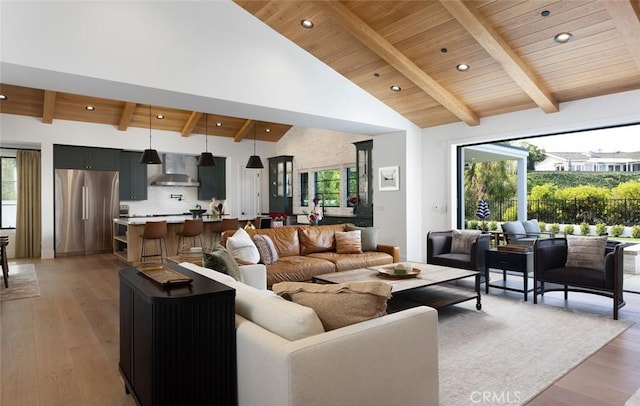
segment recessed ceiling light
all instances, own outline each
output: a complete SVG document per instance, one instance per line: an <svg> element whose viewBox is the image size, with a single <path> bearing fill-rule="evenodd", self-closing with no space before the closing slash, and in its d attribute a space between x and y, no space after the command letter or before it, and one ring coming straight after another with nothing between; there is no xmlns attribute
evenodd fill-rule
<svg viewBox="0 0 640 406"><path fill-rule="evenodd" d="M0 100L7 100L8 98L6 95L2 94L0 94Z"/></svg>
<svg viewBox="0 0 640 406"><path fill-rule="evenodd" d="M216 124L214 124L218 127L221 127L223 124L220 122L216 122Z"/></svg>
<svg viewBox="0 0 640 406"><path fill-rule="evenodd" d="M380 74L376 72L376 73L373 74L373 76L377 78L378 77L380 77Z"/></svg>
<svg viewBox="0 0 640 406"><path fill-rule="evenodd" d="M307 19L302 19L300 23L303 28L310 29L314 27L314 25L312 21Z"/></svg>
<svg viewBox="0 0 640 406"><path fill-rule="evenodd" d="M456 67L457 70L461 72L464 72L469 70L470 68L471 67L467 64L458 64Z"/></svg>
<svg viewBox="0 0 640 406"><path fill-rule="evenodd" d="M95 107L91 105L87 105L86 107L85 105L85 110L90 111L94 111L95 109Z"/></svg>
<svg viewBox="0 0 640 406"><path fill-rule="evenodd" d="M448 49L446 48L441 48L441 53L447 53L448 51Z"/></svg>
<svg viewBox="0 0 640 406"><path fill-rule="evenodd" d="M270 133L271 131L271 129L267 128L263 131L265 131L265 133Z"/></svg>
<svg viewBox="0 0 640 406"><path fill-rule="evenodd" d="M396 92L400 92L402 90L400 86L394 85L393 84L390 88L391 91Z"/></svg>
<svg viewBox="0 0 640 406"><path fill-rule="evenodd" d="M541 16L546 17L550 15L551 14L549 10L544 10L541 12Z"/></svg>
<svg viewBox="0 0 640 406"><path fill-rule="evenodd" d="M161 120L165 118L165 116L161 114L157 114L156 117L157 119Z"/></svg>
<svg viewBox="0 0 640 406"><path fill-rule="evenodd" d="M559 33L554 36L554 40L556 43L563 44L569 42L573 37L572 33L566 32L563 32Z"/></svg>

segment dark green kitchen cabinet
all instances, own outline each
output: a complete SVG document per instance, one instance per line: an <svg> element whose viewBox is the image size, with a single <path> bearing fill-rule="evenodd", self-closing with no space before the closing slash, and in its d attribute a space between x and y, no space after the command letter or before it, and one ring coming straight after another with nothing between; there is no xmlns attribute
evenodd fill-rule
<svg viewBox="0 0 640 406"><path fill-rule="evenodd" d="M60 145L54 145L54 167L57 169L84 169L110 171L115 171L119 170L119 154L120 150L116 149L100 148L78 146Z"/></svg>
<svg viewBox="0 0 640 406"><path fill-rule="evenodd" d="M214 157L215 166L198 166L198 181L200 185L198 189L198 200L209 200L214 197L218 200L226 200L226 157Z"/></svg>
<svg viewBox="0 0 640 406"><path fill-rule="evenodd" d="M120 163L119 174L119 192L121 201L138 201L147 199L147 165L139 163L142 153L133 151L121 151L119 158Z"/></svg>

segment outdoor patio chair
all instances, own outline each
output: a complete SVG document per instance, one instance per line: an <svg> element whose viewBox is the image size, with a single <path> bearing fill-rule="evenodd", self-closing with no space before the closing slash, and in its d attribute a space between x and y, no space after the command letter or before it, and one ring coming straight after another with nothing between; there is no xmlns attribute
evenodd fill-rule
<svg viewBox="0 0 640 406"><path fill-rule="evenodd" d="M506 222L501 225L503 232L506 244L529 245L534 245L535 241L543 234L536 219L532 219L525 221L516 221Z"/></svg>

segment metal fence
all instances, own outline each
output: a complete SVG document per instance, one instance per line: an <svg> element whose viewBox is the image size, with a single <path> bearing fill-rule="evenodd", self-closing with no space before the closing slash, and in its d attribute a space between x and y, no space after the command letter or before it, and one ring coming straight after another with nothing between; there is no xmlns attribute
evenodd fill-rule
<svg viewBox="0 0 640 406"><path fill-rule="evenodd" d="M604 223L608 225L621 224L627 226L640 225L640 199L607 199L591 198L575 199L550 199L528 200L527 216L548 223L571 224L579 224L584 222L591 224ZM516 198L502 201L493 201L485 199L488 203L491 214L488 220L503 221L516 221L518 204ZM465 216L467 220L475 219L475 214L477 207L477 203L467 201L465 209Z"/></svg>

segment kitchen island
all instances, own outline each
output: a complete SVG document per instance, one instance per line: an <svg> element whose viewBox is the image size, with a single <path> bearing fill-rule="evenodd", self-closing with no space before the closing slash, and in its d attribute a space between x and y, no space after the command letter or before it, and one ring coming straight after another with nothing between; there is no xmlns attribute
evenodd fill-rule
<svg viewBox="0 0 640 406"><path fill-rule="evenodd" d="M149 221L161 221L165 220L167 223L167 234L165 238L166 246L166 256L175 256L178 248L178 237L177 233L181 231L184 224L185 220L194 218L190 215L173 215L163 217L151 216L145 217L115 218L113 221L113 253L125 263L136 266L140 261L142 242L142 237L144 230L145 223ZM205 249L213 246L219 239L220 233L221 219L206 218L203 218L204 226L204 231L202 235L202 242Z"/></svg>

